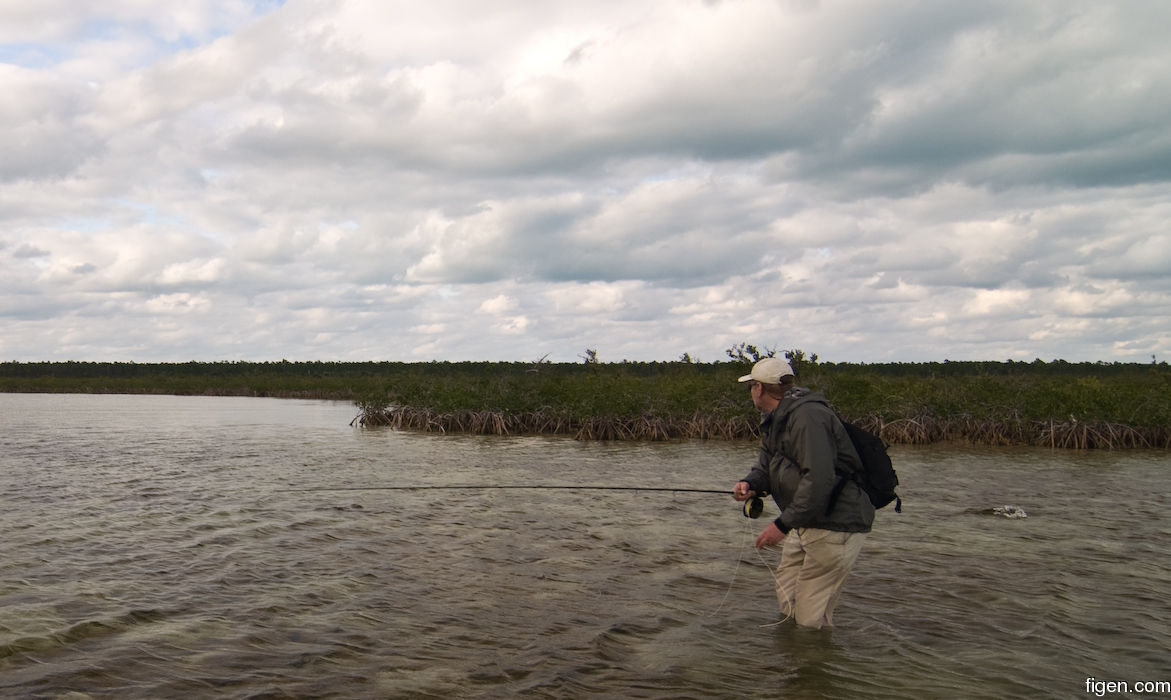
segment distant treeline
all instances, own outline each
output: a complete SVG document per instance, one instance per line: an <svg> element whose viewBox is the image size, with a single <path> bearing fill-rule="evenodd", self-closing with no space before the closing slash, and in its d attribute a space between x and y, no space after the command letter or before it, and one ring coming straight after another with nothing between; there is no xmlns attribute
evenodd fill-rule
<svg viewBox="0 0 1171 700"><path fill-rule="evenodd" d="M413 429L505 434L540 433L571 434L583 439L753 438L759 418L737 377L749 369L745 362L493 363L308 362L269 362L106 363L102 362L0 363L0 392L136 393L314 398L353 401L360 407L362 425L384 424ZM1037 444L1064 447L1171 447L1171 371L1166 364L1040 362L955 362L856 364L807 361L801 356L794 361L799 383L825 392L842 416L876 429L892 444L955 441L983 444Z"/></svg>

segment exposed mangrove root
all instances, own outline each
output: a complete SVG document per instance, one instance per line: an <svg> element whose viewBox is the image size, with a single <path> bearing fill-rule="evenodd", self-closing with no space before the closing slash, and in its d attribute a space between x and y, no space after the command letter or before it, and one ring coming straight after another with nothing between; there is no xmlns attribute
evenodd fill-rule
<svg viewBox="0 0 1171 700"><path fill-rule="evenodd" d="M999 446L1023 445L1070 449L1102 449L1171 448L1171 430L1164 428L1142 428L1099 421L1027 421L1016 418L1008 420L980 419L964 416L942 419L924 416L886 421L874 416L864 417L856 422L881 436L888 444L927 444L939 442L956 442L976 445Z"/></svg>
<svg viewBox="0 0 1171 700"><path fill-rule="evenodd" d="M425 408L394 406L364 409L354 422L364 427L387 427L412 431L496 435L570 435L582 441L663 441L683 439L718 440L756 439L758 435L758 424L746 418L720 418L699 415L678 419L649 416L633 418L592 417L576 420L548 413L511 413L465 410L441 413ZM886 421L878 416L846 417L881 436L888 444L918 445L945 442L995 446L1030 445L1066 449L1090 449L1171 448L1171 428L1139 428L1125 425L1091 421L1040 421L976 419L968 415L942 419L927 415L914 416Z"/></svg>
<svg viewBox="0 0 1171 700"><path fill-rule="evenodd" d="M395 406L387 408L364 409L354 422L363 427L386 427L424 432L443 432L494 435L570 435L580 440L629 440L662 441L677 439L717 439L728 440L754 438L757 426L744 419L721 419L696 415L683 421L651 416L632 418L593 417L577 420L546 413L507 413L469 410L441 413L425 408Z"/></svg>

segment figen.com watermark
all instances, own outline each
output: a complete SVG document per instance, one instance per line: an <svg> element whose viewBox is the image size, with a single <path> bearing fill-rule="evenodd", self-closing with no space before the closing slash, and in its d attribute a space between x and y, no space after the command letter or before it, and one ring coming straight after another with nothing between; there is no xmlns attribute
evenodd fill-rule
<svg viewBox="0 0 1171 700"><path fill-rule="evenodd" d="M1091 693L1099 698L1109 694L1137 693L1142 694L1171 694L1171 681L1105 681L1099 680L1094 677L1087 677L1085 683L1086 693Z"/></svg>

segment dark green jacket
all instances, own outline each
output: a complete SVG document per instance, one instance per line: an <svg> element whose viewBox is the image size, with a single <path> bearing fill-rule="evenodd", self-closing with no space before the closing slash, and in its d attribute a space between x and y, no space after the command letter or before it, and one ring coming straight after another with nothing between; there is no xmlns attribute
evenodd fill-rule
<svg viewBox="0 0 1171 700"><path fill-rule="evenodd" d="M782 532L808 527L847 532L868 532L872 526L875 510L868 497L853 480L848 480L828 514L827 509L831 494L843 473L847 474L861 469L860 460L843 426L822 395L796 386L789 391L776 408L764 417L761 427L762 440L758 463L744 479L756 493L770 492L782 513L774 522Z"/></svg>

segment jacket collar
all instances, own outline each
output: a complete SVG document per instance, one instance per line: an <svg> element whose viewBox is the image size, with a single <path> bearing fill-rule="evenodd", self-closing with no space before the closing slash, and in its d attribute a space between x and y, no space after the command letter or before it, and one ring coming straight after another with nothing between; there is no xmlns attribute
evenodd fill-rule
<svg viewBox="0 0 1171 700"><path fill-rule="evenodd" d="M762 414L761 426L765 427L775 420L783 420L798 405L809 399L819 400L820 395L815 393L804 387L794 386L787 391L779 403L772 411Z"/></svg>

